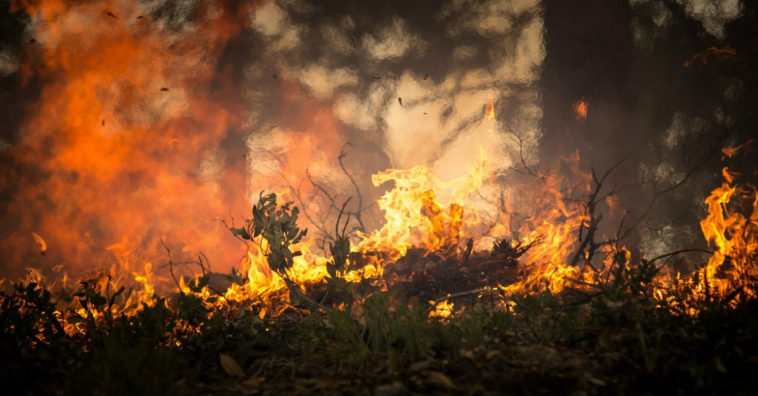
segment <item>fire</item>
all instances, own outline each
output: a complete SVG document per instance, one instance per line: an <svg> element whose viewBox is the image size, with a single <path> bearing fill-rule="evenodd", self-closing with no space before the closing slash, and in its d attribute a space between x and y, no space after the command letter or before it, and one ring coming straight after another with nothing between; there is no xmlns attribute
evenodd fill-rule
<svg viewBox="0 0 758 396"><path fill-rule="evenodd" d="M487 104L486 106L486 110L484 118L485 121L494 120L495 120L495 115L494 104L491 99Z"/></svg>
<svg viewBox="0 0 758 396"><path fill-rule="evenodd" d="M447 300L444 300L437 303L430 301L434 308L429 314L429 318L435 318L444 319L448 318L452 315L454 307L454 303Z"/></svg>
<svg viewBox="0 0 758 396"><path fill-rule="evenodd" d="M112 262L111 266L80 277L75 300L66 308L80 317L69 321L68 333L83 331L76 319L91 318L97 321L114 313L134 314L143 306L157 304L156 296L173 282L183 294L197 296L210 307L255 300L261 317L280 315L291 303L293 282L302 292L329 277L326 267L330 260L311 237L293 244L292 267L276 273L268 260L271 248L263 238L253 239L243 249L229 237L227 228L214 218L245 205L251 177L236 169L255 168L253 160L226 157L221 143L244 124L243 117L229 110L242 108L234 82L219 81L214 74L227 42L240 33L245 10L197 6L196 25L182 36L161 21L138 17L149 11L130 1L111 1L105 15L102 4L47 0L39 2L16 1L12 7L32 16L40 45L33 50L36 68L25 70L27 79L38 78L45 81L18 147L12 153L14 161L39 172L39 179L20 178L19 196L15 196L7 212L34 213L19 219L23 239L8 238L2 242L5 252L28 246L30 233L42 253L55 262L69 260L71 268L81 269L90 262ZM497 198L487 184L498 176L480 146L478 157L465 176L441 181L428 166L385 170L370 177L374 186L394 185L376 201L385 221L378 229L353 236L350 254L371 258L363 262L350 261L350 269L340 274L348 283L377 278L415 247L430 255L456 256L468 242L466 258L486 240L522 253L515 264L519 279L498 285L505 294L561 291L594 285L612 264L631 266L631 252L617 244L594 245L597 217L611 218L619 212L617 199L610 195L593 202L600 184L591 172L582 169L578 152L561 160L567 174L529 171L531 178L504 187ZM755 185L736 186L740 174L725 167L721 172L726 182L707 197L708 216L699 223L707 241L716 252L688 283L702 297L720 296L733 304L755 296L756 260L758 253L758 196ZM342 139L330 102L299 103L300 88L283 81L284 95L303 109L287 127L251 139L251 145L266 145L270 136L285 146L286 159L271 168L290 185L322 156L336 157ZM174 261L172 251L187 257L204 250L221 262L232 263L242 257L240 276L219 290L198 281L211 273L206 259ZM446 299L435 303L429 317L446 318L453 314L454 302ZM483 119L494 136L497 123L493 100L487 102ZM587 120L589 104L582 98L572 105L578 123ZM26 280L47 283L41 272L32 269ZM661 283L674 284L681 275L662 274ZM655 293L662 301L670 291L660 287ZM722 151L731 158L741 146ZM70 289L66 273L59 287Z"/></svg>
<svg viewBox="0 0 758 396"><path fill-rule="evenodd" d="M722 170L722 175L726 181L727 183L732 184L735 180L741 176L742 175L738 172L729 171L728 167L724 167Z"/></svg>
<svg viewBox="0 0 758 396"><path fill-rule="evenodd" d="M27 48L28 67L21 69L25 79L40 82L40 97L30 108L18 142L7 154L13 163L31 171L8 180L17 188L2 216L11 215L18 219L14 232L3 234L0 249L17 272L33 257L46 268L63 261L72 273L83 273L94 263L112 263L115 257L106 247L127 238L141 261L157 263L165 260L165 253L157 242L163 236L175 250L191 254L202 251L221 262L232 263L242 255L240 247L226 237L226 230L218 220L233 208L245 208L244 158L223 158L220 142L239 126L242 119L228 110L236 108L234 86L212 78L226 42L238 32L237 10L199 5L194 26L179 33L151 14L150 5L130 1L78 2L46 0L42 1L12 1L12 11L28 13L32 21L29 32L37 43ZM32 233L45 237L46 256L44 262L31 254L32 246L19 239ZM197 95L213 84L218 88L213 94Z"/></svg>
<svg viewBox="0 0 758 396"><path fill-rule="evenodd" d="M746 154L751 151L752 146L754 142L753 138L741 144L734 147L725 147L721 149L722 155L722 160L726 158L732 158L738 153L742 152Z"/></svg>
<svg viewBox="0 0 758 396"><path fill-rule="evenodd" d="M726 183L714 190L705 201L708 207L708 215L700 224L704 237L716 250L706 266L700 271L702 275L697 285L700 291L715 296L726 297L731 293L735 293L733 302L756 296L754 281L758 276L758 268L755 264L758 254L758 192L755 186L749 185L745 187L732 186L729 178ZM736 200L746 201L747 213L741 212L738 205L729 205Z"/></svg>
<svg viewBox="0 0 758 396"><path fill-rule="evenodd" d="M466 224L475 224L479 221L473 216L465 218L462 203L468 196L480 188L487 171L487 162L483 149L479 149L479 163L465 176L443 183L426 166L417 166L408 170L400 170L392 169L372 175L372 182L376 186L392 181L396 186L380 198L377 202L385 217L385 223L379 230L363 236L356 249L363 252L380 251L390 254L391 260L404 256L410 246L423 247L429 251L434 251L456 245ZM441 202L436 194L445 194L448 198Z"/></svg>
<svg viewBox="0 0 758 396"><path fill-rule="evenodd" d="M427 167L419 166L406 170L391 169L375 174L372 179L376 186L392 181L395 185L377 201L385 216L385 224L373 233L360 234L350 250L355 253L374 256L360 268L347 271L342 277L349 282L380 277L387 266L404 256L412 246L430 253L455 254L463 238L482 237L474 233L490 218L497 226L485 227L493 238L510 237L510 248L516 250L528 246L519 260L519 279L512 283L498 285L507 295L547 291L558 293L568 288L584 288L596 285L613 265L619 265L628 270L632 264L630 251L622 246L598 246L596 251L586 248L586 235L594 225L592 205L604 205L609 216L616 211L617 199L607 196L593 204L575 197L597 194L598 183L592 186L593 175L581 168L578 153L562 159L571 172L570 177L544 173L517 188L520 196L504 198L502 212L493 219L466 205L488 177L487 159L481 153L478 162L466 176L446 182L440 181ZM700 223L705 238L715 251L708 263L689 278L664 271L658 276L653 296L661 301L671 301L672 294L683 284L695 292L695 298L723 298L731 305L756 296L755 283L758 273L755 261L758 256L758 191L755 186L735 186L732 178L718 187L705 200L709 214ZM182 293L196 295L210 307L239 302L256 302L260 317L279 315L294 304L289 284L271 268L266 256L268 250L266 239L257 239L250 243L243 265L244 283L233 283L224 290L214 290L207 284L198 289L190 285L191 278L182 277L175 279ZM128 237L108 248L119 261L108 271L97 272L82 281L82 296L87 296L87 287L110 296L123 292L123 285L135 285L122 303L70 308L81 318L100 320L117 312L136 313L142 304L155 305L156 287L168 280L159 276L150 262L139 265ZM313 239L299 242L292 248L300 253L285 274L305 295L308 286L321 282L328 277L326 266L329 259L315 249ZM450 298L431 302L430 318L444 319L451 316L455 305ZM33 270L28 279L43 283L45 277ZM83 331L77 323L67 326L69 332ZM696 308L684 306L684 312L696 314Z"/></svg>
<svg viewBox="0 0 758 396"><path fill-rule="evenodd" d="M587 118L589 104L583 99L581 99L574 103L573 108L575 115L576 120L579 122L584 122Z"/></svg>

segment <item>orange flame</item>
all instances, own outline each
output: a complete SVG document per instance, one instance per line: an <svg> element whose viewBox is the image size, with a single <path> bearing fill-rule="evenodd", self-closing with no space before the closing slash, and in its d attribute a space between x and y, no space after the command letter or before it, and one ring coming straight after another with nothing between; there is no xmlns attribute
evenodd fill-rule
<svg viewBox="0 0 758 396"><path fill-rule="evenodd" d="M725 183L721 187L714 190L705 202L708 206L708 216L700 222L703 234L710 245L714 246L716 250L705 268L701 270L703 275L698 285L706 294L706 287L711 295L723 297L739 288L741 291L740 296L735 296L735 302L745 298L754 298L756 294L754 287L748 281L758 276L758 268L754 261L758 256L758 192L754 186L750 185L745 188L735 187ZM741 213L737 207L729 207L730 202L736 197L752 200L748 215Z"/></svg>
<svg viewBox="0 0 758 396"><path fill-rule="evenodd" d="M165 253L155 241L164 236L175 248L190 254L202 251L221 262L232 263L244 254L239 245L227 238L227 229L214 218L223 217L230 209L241 210L246 207L243 159L225 157L220 143L242 120L227 109L235 107L234 85L215 80L218 90L207 97L192 92L206 92L226 42L240 31L237 10L208 4L198 7L194 25L180 34L149 15L140 3L121 0L79 3L56 0L38 1L13 1L12 10L26 12L34 22L31 26L37 44L28 48L29 67L23 70L26 78L41 81L41 95L30 111L19 143L7 152L14 162L45 176L19 175L16 181L18 193L6 210L18 219L18 230L46 235L47 262L64 262L71 271L82 272L95 263L113 262L113 254L103 248L127 237L140 262L165 262ZM9 257L9 265L22 267L30 255L14 234L0 241L0 250Z"/></svg>
<svg viewBox="0 0 758 396"><path fill-rule="evenodd" d="M576 120L579 122L584 122L587 118L589 105L583 98L573 104L573 108L575 115Z"/></svg>

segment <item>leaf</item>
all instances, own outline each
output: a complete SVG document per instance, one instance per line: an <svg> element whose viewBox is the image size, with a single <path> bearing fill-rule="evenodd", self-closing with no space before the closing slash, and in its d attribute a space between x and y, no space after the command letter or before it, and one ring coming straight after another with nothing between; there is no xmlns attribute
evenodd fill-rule
<svg viewBox="0 0 758 396"><path fill-rule="evenodd" d="M249 234L245 228L241 227L239 228L230 228L230 232L231 231L233 235L242 237L242 238L247 240L251 239Z"/></svg>
<svg viewBox="0 0 758 396"><path fill-rule="evenodd" d="M300 294L291 288L289 292L290 303L291 305L297 307L300 303Z"/></svg>
<svg viewBox="0 0 758 396"><path fill-rule="evenodd" d="M726 367L722 361L718 356L715 356L713 362L714 360L714 365L717 371L722 372L720 373L725 373L728 371Z"/></svg>
<svg viewBox="0 0 758 396"><path fill-rule="evenodd" d="M330 276L331 278L335 278L336 276L336 265L327 262L326 267L327 272Z"/></svg>
<svg viewBox="0 0 758 396"><path fill-rule="evenodd" d="M427 381L435 385L451 390L456 388L456 387L452 380L445 374L441 372L437 371L427 370L422 373L426 375Z"/></svg>
<svg viewBox="0 0 758 396"><path fill-rule="evenodd" d="M435 364L436 363L432 360L427 359L422 361L417 362L410 365L407 370L409 373L413 373L421 371L431 369Z"/></svg>
<svg viewBox="0 0 758 396"><path fill-rule="evenodd" d="M596 378L592 376L588 373L585 373L585 376L587 380L595 385L600 386L602 387L607 386L606 382L600 379Z"/></svg>
<svg viewBox="0 0 758 396"><path fill-rule="evenodd" d="M240 378L245 376L244 372L237 362L236 362L234 358L226 354L219 354L220 359L220 363L225 372L230 376Z"/></svg>

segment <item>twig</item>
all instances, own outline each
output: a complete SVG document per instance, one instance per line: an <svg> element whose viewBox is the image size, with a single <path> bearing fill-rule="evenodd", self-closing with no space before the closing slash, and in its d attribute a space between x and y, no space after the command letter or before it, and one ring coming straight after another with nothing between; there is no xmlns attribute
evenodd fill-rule
<svg viewBox="0 0 758 396"><path fill-rule="evenodd" d="M693 248L694 249L683 249L664 254L658 256L648 261L649 263L653 263L658 260L676 255L683 253L692 252L697 252L711 254L711 255L715 253L715 252L709 250Z"/></svg>
<svg viewBox="0 0 758 396"><path fill-rule="evenodd" d="M343 162L343 158L347 155L344 149L350 143L346 143L341 150L340 154L338 157L338 161L343 172L348 178L353 186L355 191L358 198L358 202L356 211L353 214L359 225L362 232L365 232L365 227L363 223L361 218L361 214L363 209L363 200L361 192L356 182L352 176L347 170Z"/></svg>
<svg viewBox="0 0 758 396"><path fill-rule="evenodd" d="M288 181L288 185L290 189L294 194L303 209L302 212L306 219L315 227L319 230L323 236L324 242L326 238L332 239L326 228L325 224L322 221L321 223L317 222L311 217L303 199L300 193L300 189L295 189ZM319 185L314 182L311 177L307 169L306 174L308 178L312 185L323 192L331 202L331 206L336 208L335 202L331 196ZM322 243L322 249L324 244Z"/></svg>
<svg viewBox="0 0 758 396"><path fill-rule="evenodd" d="M599 225L602 220L602 215L596 215L597 204L608 196L615 194L614 189L599 197L608 176L622 164L626 160L626 156L612 166L598 179L597 174L592 169L592 177L594 186L590 195L584 204L587 209L590 223L586 228L588 234L584 235L585 224L580 225L579 230L579 234L580 246L573 256L570 265L572 266L576 264L581 256L585 256L585 262L591 263L597 249L603 246L618 242L611 239L604 242L599 243L595 241L595 234Z"/></svg>
<svg viewBox="0 0 758 396"><path fill-rule="evenodd" d="M336 210L340 209L337 207L335 198L331 196L327 190L313 179L308 169L306 169L306 176L310 182L315 188L323 193L327 198L330 202L330 206Z"/></svg>
<svg viewBox="0 0 758 396"><path fill-rule="evenodd" d="M532 170L526 163L525 159L523 155L523 139L520 134L515 133L508 123L504 123L504 124L511 134L518 140L519 148L519 154L521 163L524 169L526 169L528 175L535 177L539 176L534 172Z"/></svg>
<svg viewBox="0 0 758 396"><path fill-rule="evenodd" d="M630 231L638 228L652 212L658 201L665 195L675 190L683 185L702 168L715 156L719 153L723 144L727 138L750 123L755 115L749 115L738 125L730 129L723 129L721 133L714 139L713 144L692 162L690 167L679 181L669 187L659 190L653 187L653 196L646 208L636 220L636 222L630 227ZM673 4L675 2L668 0L663 0L667 3Z"/></svg>
<svg viewBox="0 0 758 396"><path fill-rule="evenodd" d="M486 285L485 287L475 289L446 295L436 299L430 300L430 303L435 304L442 301L448 300L454 298L476 294L493 289Z"/></svg>
<svg viewBox="0 0 758 396"><path fill-rule="evenodd" d="M296 283L295 283L285 274L280 274L288 287L290 291L292 291L298 295L298 297L315 307L321 308L326 312L331 312L331 309L320 303L314 300L302 292Z"/></svg>
<svg viewBox="0 0 758 396"><path fill-rule="evenodd" d="M462 266L466 265L469 259L472 252L473 246L473 239L469 238L466 244L466 249L463 256Z"/></svg>
<svg viewBox="0 0 758 396"><path fill-rule="evenodd" d="M161 237L160 242L161 244L164 248L165 249L169 259L169 267L171 276L173 279L177 287L181 293L182 289L174 273L173 268L173 263L171 254L170 250L167 246L162 238Z"/></svg>

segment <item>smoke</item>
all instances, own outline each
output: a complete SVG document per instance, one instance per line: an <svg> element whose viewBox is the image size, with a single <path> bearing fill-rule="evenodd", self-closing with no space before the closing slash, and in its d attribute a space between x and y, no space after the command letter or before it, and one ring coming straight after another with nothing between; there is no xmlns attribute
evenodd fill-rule
<svg viewBox="0 0 758 396"><path fill-rule="evenodd" d="M235 168L235 160L224 156L222 143L240 124L240 114L234 114L233 96L226 95L226 87L215 80L221 54L226 43L239 32L233 11L219 3L118 1L74 3L64 1L17 2L12 10L30 15L26 33L31 39L25 50L20 79L37 82L40 97L28 107L16 142L6 150L10 165L4 165L3 189L12 189L3 206L2 249L8 272L17 272L26 266L47 267L63 264L73 272L88 270L118 261L132 266L159 259L158 241L162 238L173 248L189 255L202 251L220 261L242 254L239 247L220 236L225 227L214 219L241 203L245 188L244 175ZM44 257L30 243L33 231L47 241L48 249Z"/></svg>
<svg viewBox="0 0 758 396"><path fill-rule="evenodd" d="M176 257L190 258L202 252L220 272L238 263L243 249L219 219L242 221L261 190L277 192L299 202L314 221L328 222L331 208L322 188L339 200L356 195L349 177L359 185L367 209L383 191L370 184L370 174L386 169L428 165L443 181L459 177L477 164L480 146L497 169L509 169L524 152L531 162L540 137L541 109L536 85L545 53L540 1L446 1L433 6L396 1L383 4L316 3L292 0L240 4L228 1L95 1L82 3L48 0L40 2L14 1L12 15L27 15L22 51L0 53L0 71L37 96L29 99L14 137L4 144L2 220L0 249L5 259L3 274L12 278L26 267L50 268L61 263L74 274L117 263L131 268L149 262L164 270L167 259L162 240ZM488 106L495 106L495 120L484 121ZM48 244L41 256L35 234Z"/></svg>
<svg viewBox="0 0 758 396"><path fill-rule="evenodd" d="M368 182L372 173L388 168L408 168L420 164L428 165L443 181L458 177L477 163L479 147L484 147L487 157L497 159L499 169L509 168L518 152L517 140L508 130L517 132L529 153L533 150L540 136L538 126L541 116L538 93L535 87L544 53L539 2L443 2L437 8L391 2L382 6L319 6L297 1L268 2L252 15L253 37L263 57L249 67L250 129L250 171L256 187L282 191L301 184L302 178L276 183L277 176L283 174L303 177L305 168L320 182L345 198L352 193L345 175L335 165L335 159L345 143L345 163L364 192L374 198L380 194ZM495 104L498 122L482 122L488 104ZM288 151L303 143L311 145L307 152L298 151L295 157ZM303 111L303 105L320 108L321 121L312 116L313 110ZM310 117L302 128L291 125L302 117ZM270 94L272 85L281 96L273 99ZM339 132L319 126L337 124Z"/></svg>

